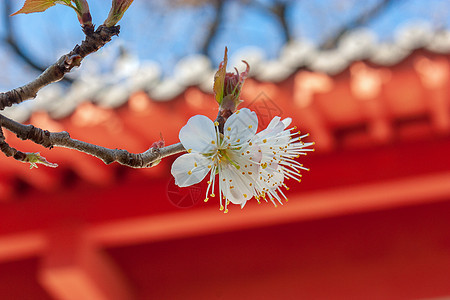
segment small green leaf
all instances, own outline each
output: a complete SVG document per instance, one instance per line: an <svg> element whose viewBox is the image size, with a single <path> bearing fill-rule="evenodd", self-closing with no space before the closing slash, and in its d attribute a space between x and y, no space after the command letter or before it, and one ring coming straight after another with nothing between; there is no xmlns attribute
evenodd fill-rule
<svg viewBox="0 0 450 300"><path fill-rule="evenodd" d="M60 2L61 1L53 0L26 0L22 8L18 11L11 15L12 16L23 13L24 14L32 13L37 12L42 12L53 6L58 2Z"/></svg>
<svg viewBox="0 0 450 300"><path fill-rule="evenodd" d="M225 80L227 63L227 47L225 47L224 60L220 63L218 71L215 73L214 80L214 84L213 89L215 94L215 98L219 105L221 104L223 99L224 93Z"/></svg>
<svg viewBox="0 0 450 300"><path fill-rule="evenodd" d="M55 168L59 166L55 163L48 162L45 157L42 157L39 152L35 152L37 153L24 153L26 154L26 158L22 161L25 163L30 163L30 169L34 168L32 167L38 168L37 164L42 164L46 166Z"/></svg>
<svg viewBox="0 0 450 300"><path fill-rule="evenodd" d="M112 6L108 16L104 23L105 27L111 27L116 25L121 19L126 11L133 2L133 0L112 0Z"/></svg>

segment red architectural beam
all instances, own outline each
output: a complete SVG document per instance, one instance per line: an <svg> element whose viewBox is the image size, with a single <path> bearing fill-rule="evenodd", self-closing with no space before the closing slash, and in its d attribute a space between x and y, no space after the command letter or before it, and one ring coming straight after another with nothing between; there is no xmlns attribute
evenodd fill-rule
<svg viewBox="0 0 450 300"><path fill-rule="evenodd" d="M38 280L47 291L51 295L56 299L63 300L76 300L80 299L99 300L126 300L135 298L124 276L107 256L90 241L86 239L86 235L81 228L73 227L63 227L53 230L47 237L46 251L43 256L43 262L39 271Z"/></svg>
<svg viewBox="0 0 450 300"><path fill-rule="evenodd" d="M152 241L170 239L207 234L294 222L360 212L387 209L427 202L443 201L450 200L450 172L443 172L438 174L359 185L299 194L289 199L288 204L284 207L276 209L270 205L248 204L249 207L242 211L235 210L228 215L218 214L213 209L203 210L193 210L185 214L176 213L117 221L93 225L88 232L92 239L107 246L114 246L130 244L137 244Z"/></svg>

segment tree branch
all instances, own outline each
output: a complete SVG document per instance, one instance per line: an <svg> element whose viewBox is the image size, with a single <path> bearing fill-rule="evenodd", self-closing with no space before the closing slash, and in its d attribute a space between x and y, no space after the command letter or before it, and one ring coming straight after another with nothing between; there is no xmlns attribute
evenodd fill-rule
<svg viewBox="0 0 450 300"><path fill-rule="evenodd" d="M69 132L50 132L36 127L32 125L23 125L0 114L0 122L1 126L16 134L20 139L32 141L47 148L62 147L76 150L91 155L100 159L106 164L110 164L114 162L134 168L144 168L156 165L162 158L176 154L185 151L185 148L179 143L160 148L153 147L142 153L135 154L122 149L111 149L70 138ZM2 139L3 133L0 137L0 148Z"/></svg>
<svg viewBox="0 0 450 300"><path fill-rule="evenodd" d="M88 55L98 50L111 40L113 36L118 35L120 30L120 26L107 27L105 26L99 26L98 29L92 32L86 30L86 38L80 45L76 45L73 50L69 53L60 57L60 59L54 64L50 66L37 78L31 82L23 86L4 93L0 93L0 110L25 100L35 98L39 90L51 83L59 81L63 78L65 74L71 71L73 67L78 67L81 63L82 59Z"/></svg>
<svg viewBox="0 0 450 300"><path fill-rule="evenodd" d="M213 5L215 10L215 17L213 21L209 26L207 34L204 40L203 41L201 48L201 53L208 56L210 46L213 40L217 33L219 26L223 20L224 8L225 1L217 0L212 2Z"/></svg>
<svg viewBox="0 0 450 300"><path fill-rule="evenodd" d="M354 20L348 23L338 30L329 38L324 41L320 47L322 49L330 49L335 48L338 43L343 36L349 31L359 26L361 26L374 18L382 12L383 12L386 7L391 3L391 0L381 0L379 3L367 11L363 13Z"/></svg>
<svg viewBox="0 0 450 300"><path fill-rule="evenodd" d="M17 150L17 149L10 147L8 143L5 140L5 136L4 136L2 128L0 126L0 149L7 157L11 157L12 156L17 160L22 161L24 160L26 156L25 153L22 152ZM1 126L1 121L0 124Z"/></svg>
<svg viewBox="0 0 450 300"><path fill-rule="evenodd" d="M12 24L12 18L10 18L10 14L13 12L11 8L11 0L6 0L4 6L5 6L3 11L4 13L3 17L4 23L4 29L6 33L4 40L12 49L15 54L31 67L37 71L42 73L46 68L42 66L33 61L33 59L27 55L25 51L22 50L14 36L14 32ZM69 78L63 78L63 80L72 84L73 80Z"/></svg>

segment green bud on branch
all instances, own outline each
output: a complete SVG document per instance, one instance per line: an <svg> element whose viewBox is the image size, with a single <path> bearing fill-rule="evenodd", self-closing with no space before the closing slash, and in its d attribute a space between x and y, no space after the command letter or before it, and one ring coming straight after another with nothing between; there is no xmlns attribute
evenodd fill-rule
<svg viewBox="0 0 450 300"><path fill-rule="evenodd" d="M112 6L107 19L105 20L104 25L107 27L111 27L116 25L122 18L124 14L131 4L132 4L133 0L113 0L112 2Z"/></svg>
<svg viewBox="0 0 450 300"><path fill-rule="evenodd" d="M30 163L30 169L34 168L32 167L38 168L37 164L42 164L46 166L55 168L59 166L55 163L48 162L45 157L42 157L39 152L35 152L37 153L25 153L26 156L24 160L21 161L25 163Z"/></svg>

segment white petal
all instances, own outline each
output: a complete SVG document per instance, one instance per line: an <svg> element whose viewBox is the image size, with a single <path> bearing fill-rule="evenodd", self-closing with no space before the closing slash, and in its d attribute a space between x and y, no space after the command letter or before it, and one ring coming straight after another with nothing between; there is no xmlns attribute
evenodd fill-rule
<svg viewBox="0 0 450 300"><path fill-rule="evenodd" d="M286 118L282 120L282 121L284 125L284 129L285 129L291 124L292 120L292 118Z"/></svg>
<svg viewBox="0 0 450 300"><path fill-rule="evenodd" d="M241 175L240 170L237 170L234 166L231 165L222 167L219 173L219 177L221 188L223 194L231 203L236 204L242 204L253 197L253 193L249 185L250 181L246 179L245 175Z"/></svg>
<svg viewBox="0 0 450 300"><path fill-rule="evenodd" d="M285 126L284 121L288 119L286 119L282 121L280 121L280 117L274 117L269 124L268 127L257 134L254 140L256 142L262 141L263 139L267 139L276 135L280 133L285 129Z"/></svg>
<svg viewBox="0 0 450 300"><path fill-rule="evenodd" d="M203 180L203 179L209 171L208 165L212 165L212 161L208 158L200 154L196 153L188 153L190 154L185 154L177 158L172 165L171 172L175 179L175 184L180 187L184 187L192 185L198 183Z"/></svg>
<svg viewBox="0 0 450 300"><path fill-rule="evenodd" d="M181 128L179 135L179 139L187 151L191 150L195 152L203 153L207 153L211 151L217 147L217 135L215 130L214 123L210 119L205 116L201 115L197 115L190 118L185 126Z"/></svg>
<svg viewBox="0 0 450 300"><path fill-rule="evenodd" d="M277 116L275 116L271 121L267 127L267 129L273 128L280 122L281 118Z"/></svg>
<svg viewBox="0 0 450 300"><path fill-rule="evenodd" d="M255 136L258 125L258 121L256 113L251 111L246 108L244 108L237 111L228 118L224 125L224 135L225 137L224 142L233 144L248 141Z"/></svg>

